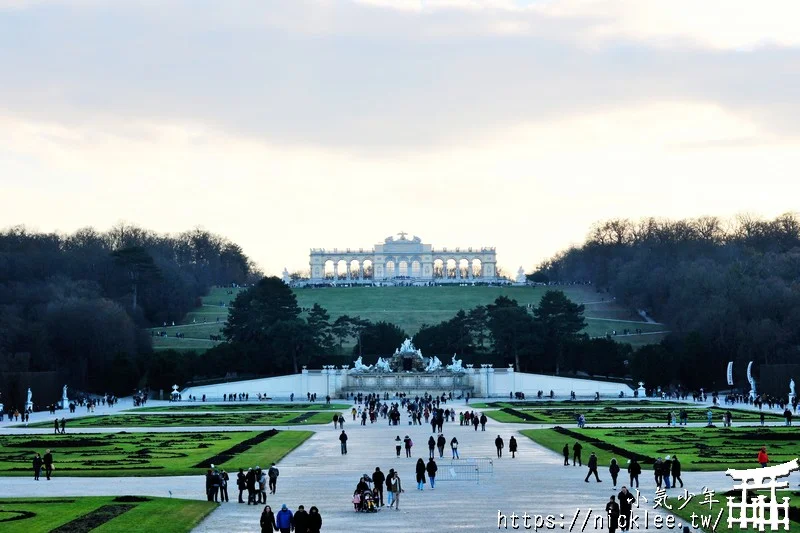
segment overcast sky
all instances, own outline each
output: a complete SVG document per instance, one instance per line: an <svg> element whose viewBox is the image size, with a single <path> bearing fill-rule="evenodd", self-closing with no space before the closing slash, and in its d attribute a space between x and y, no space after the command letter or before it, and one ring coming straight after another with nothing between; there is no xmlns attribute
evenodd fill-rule
<svg viewBox="0 0 800 533"><path fill-rule="evenodd" d="M745 212L771 217L800 206L800 2L790 1L688 0L386 0L338 1L0 0L0 227L22 224L37 230L70 232L89 224L103 230L122 220L162 232L179 232L199 225L236 242L268 273L307 268L309 247L367 247L402 229L438 247L496 245L500 265L508 271L526 268L584 238L592 222L609 218L728 216Z"/></svg>

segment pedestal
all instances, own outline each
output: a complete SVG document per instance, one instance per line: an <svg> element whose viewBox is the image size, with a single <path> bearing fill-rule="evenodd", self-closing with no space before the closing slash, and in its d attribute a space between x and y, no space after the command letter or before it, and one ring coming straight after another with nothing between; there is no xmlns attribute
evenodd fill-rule
<svg viewBox="0 0 800 533"><path fill-rule="evenodd" d="M637 389L638 397L639 398L646 398L646 389L642 386L641 386Z"/></svg>
<svg viewBox="0 0 800 533"><path fill-rule="evenodd" d="M65 398L62 398L60 402L61 408L63 409L67 409L69 406L69 400Z"/></svg>
<svg viewBox="0 0 800 533"><path fill-rule="evenodd" d="M25 407L26 412L32 412L33 410L33 403L31 402L26 402Z"/></svg>

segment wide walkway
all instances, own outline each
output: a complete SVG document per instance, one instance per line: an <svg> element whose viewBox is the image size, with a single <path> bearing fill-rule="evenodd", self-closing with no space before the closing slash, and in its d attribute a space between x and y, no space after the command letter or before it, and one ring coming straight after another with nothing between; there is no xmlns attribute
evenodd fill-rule
<svg viewBox="0 0 800 533"><path fill-rule="evenodd" d="M537 445L516 431L537 426L489 422L485 433L450 422L445 424L444 433L448 441L455 435L460 443L461 463L473 458L487 458L493 460L493 474L480 474L478 480L450 480L450 451L447 445L444 460L439 460L439 473L436 489L416 490L414 467L417 458L427 459L430 425L408 426L404 415L401 426L390 427L385 420L362 427L349 417L345 427L349 438L347 455L341 455L337 431L331 425L307 427L317 431L309 440L281 461L277 495L268 496L268 502L277 510L283 502L294 510L300 504L318 507L323 515L324 531L393 531L480 532L497 530L498 511L507 516L518 513L554 515L558 530L562 521L567 531L577 510L581 512L574 529L580 529L583 519L591 508L593 517L601 512L613 491L606 464L599 471L604 483L584 482L587 469L563 465L561 456ZM18 496L62 496L136 494L204 499L204 477L198 476L135 478L58 478L49 482L16 477L0 478L7 494ZM404 490L399 511L386 508L375 514L353 513L351 495L361 473L372 473L377 465L386 473L391 467L400 472ZM195 529L201 532L235 532L256 531L261 508L236 503L237 492L233 483L230 489L231 502L222 505ZM698 495L705 485L722 491L731 489L732 481L723 473L685 473L684 480L688 489ZM517 437L519 451L515 460L506 451L503 458L495 459L494 440L499 433L507 444L512 433ZM394 437L411 436L415 445L412 459L395 457ZM649 471L641 475L642 491L650 502L642 507L652 510L653 482ZM159 428L158 431L203 431L211 428ZM128 431L155 431L151 428L119 428ZM681 492L676 488L669 496L674 500ZM456 410L464 410L463 402L456 402ZM3 433L23 431L6 428ZM585 529L594 529L591 519ZM111 429L82 431L107 432Z"/></svg>

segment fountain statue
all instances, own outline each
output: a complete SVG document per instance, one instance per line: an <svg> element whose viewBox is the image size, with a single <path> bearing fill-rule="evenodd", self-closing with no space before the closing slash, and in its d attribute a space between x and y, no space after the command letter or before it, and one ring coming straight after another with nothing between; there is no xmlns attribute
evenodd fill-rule
<svg viewBox="0 0 800 533"><path fill-rule="evenodd" d="M442 369L442 364L438 357L434 356L429 359L427 366L426 365L425 372L434 372L438 371Z"/></svg>
<svg viewBox="0 0 800 533"><path fill-rule="evenodd" d="M357 360L354 363L354 368L349 373L358 373L365 372L369 371L372 367L372 365L364 365L362 361L362 356L359 356Z"/></svg>
<svg viewBox="0 0 800 533"><path fill-rule="evenodd" d="M453 372L464 372L465 370L462 364L462 360L456 359L456 354L454 354L452 358L451 364L446 366L446 370Z"/></svg>
<svg viewBox="0 0 800 533"><path fill-rule="evenodd" d="M27 400L25 406L26 411L33 411L32 392L30 386L27 391Z"/></svg>
<svg viewBox="0 0 800 533"><path fill-rule="evenodd" d="M62 391L61 408L64 409L68 408L69 402L67 393L68 389L67 385L64 385Z"/></svg>
<svg viewBox="0 0 800 533"><path fill-rule="evenodd" d="M379 357L378 360L374 366L374 370L378 372L391 372L391 369L388 360Z"/></svg>
<svg viewBox="0 0 800 533"><path fill-rule="evenodd" d="M422 358L421 350L415 348L410 338L406 338L401 345L400 348L396 349L394 355L412 353Z"/></svg>
<svg viewBox="0 0 800 533"><path fill-rule="evenodd" d="M516 283L519 284L526 284L527 280L524 269L521 265L517 273L516 279Z"/></svg>
<svg viewBox="0 0 800 533"><path fill-rule="evenodd" d="M793 378L790 381L789 385L790 389L789 399L790 403L796 396L795 389L795 382Z"/></svg>
<svg viewBox="0 0 800 533"><path fill-rule="evenodd" d="M752 375L751 371L752 369L753 361L749 361L747 368L747 378L751 388L749 395L750 399L756 400L757 395L755 378Z"/></svg>

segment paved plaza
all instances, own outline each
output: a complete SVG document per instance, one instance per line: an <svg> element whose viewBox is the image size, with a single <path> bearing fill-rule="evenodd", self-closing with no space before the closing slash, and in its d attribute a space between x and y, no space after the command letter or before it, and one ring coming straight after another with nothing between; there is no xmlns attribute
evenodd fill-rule
<svg viewBox="0 0 800 533"><path fill-rule="evenodd" d="M337 431L331 425L303 427L316 433L279 463L280 473L276 495L268 495L268 502L276 511L284 502L293 510L300 504L318 507L323 515L323 531L393 531L480 532L498 530L498 511L508 516L514 513L556 515L556 529L569 530L570 523L577 510L582 510L574 529L581 529L583 517L592 509L593 516L602 511L610 496L619 491L613 491L607 465L600 465L599 470L603 483L585 483L586 467L565 467L561 456L534 443L517 431L540 426L521 424L502 424L490 419L485 432L453 422L444 423L444 434L448 442L454 435L458 438L462 463L474 458L492 458L493 473L479 474L479 480L449 480L450 448L446 446L444 459L438 460L439 472L435 489L416 490L415 465L417 457L428 458L427 440L430 435L430 425L409 426L404 413L399 426L391 426L384 420L361 427L348 413L345 429L349 436L347 456L341 455ZM197 499L205 499L203 476L98 478L60 478L57 471L51 482L36 482L30 477L0 477L6 494L21 497L108 495L132 494ZM386 508L375 514L354 513L351 499L360 474L374 472L376 465L386 474L391 467L400 473L405 492L400 498L400 511ZM229 503L223 504L194 530L204 532L236 532L257 531L261 507L236 503L235 475L233 471ZM722 473L702 473L686 472L683 477L687 488L698 495L706 485L718 491L730 490L733 482ZM219 431L272 429L255 427L71 429L67 432L82 433L180 431ZM412 458L396 458L394 437L409 435L414 443ZM640 477L642 492L650 502L642 507L652 510L653 480L648 466ZM0 433L51 433L46 429L8 428L5 422ZM496 459L494 440L499 433L507 444L503 458ZM511 435L517 438L519 450L514 460L506 450ZM120 411L123 406L98 411L94 414ZM39 412L31 421L53 418ZM467 409L463 402L454 402L457 412ZM676 499L681 489L674 489L669 495ZM594 529L591 519L585 529ZM620 482L628 477L622 471Z"/></svg>

